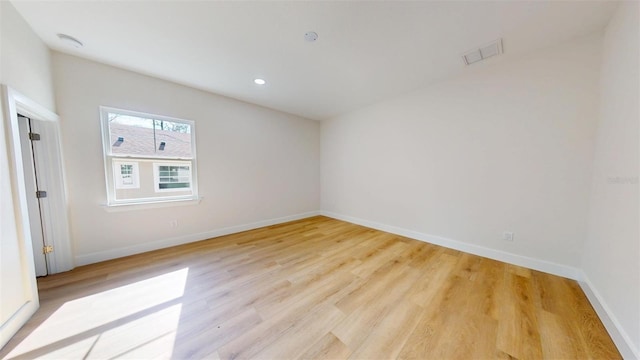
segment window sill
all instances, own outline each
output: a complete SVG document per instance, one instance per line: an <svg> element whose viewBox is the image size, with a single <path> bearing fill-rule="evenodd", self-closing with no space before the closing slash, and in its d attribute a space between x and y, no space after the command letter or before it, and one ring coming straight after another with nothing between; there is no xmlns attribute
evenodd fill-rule
<svg viewBox="0 0 640 360"><path fill-rule="evenodd" d="M105 211L110 212L119 212L126 211L143 210L159 208L182 206L197 205L199 204L203 197L199 197L194 199L161 200L157 201L138 203L134 203L112 204L111 205L105 204L101 205Z"/></svg>

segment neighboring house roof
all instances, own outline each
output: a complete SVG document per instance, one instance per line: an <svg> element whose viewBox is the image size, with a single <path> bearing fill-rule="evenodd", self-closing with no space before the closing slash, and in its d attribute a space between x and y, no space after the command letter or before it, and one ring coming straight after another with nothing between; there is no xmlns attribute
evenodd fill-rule
<svg viewBox="0 0 640 360"><path fill-rule="evenodd" d="M179 157L188 158L192 157L191 150L191 134L165 130L155 130L155 140L153 129L116 123L109 123L112 154L117 154L137 156L148 156ZM162 141L165 143L163 150L160 150ZM120 143L119 138L123 138Z"/></svg>

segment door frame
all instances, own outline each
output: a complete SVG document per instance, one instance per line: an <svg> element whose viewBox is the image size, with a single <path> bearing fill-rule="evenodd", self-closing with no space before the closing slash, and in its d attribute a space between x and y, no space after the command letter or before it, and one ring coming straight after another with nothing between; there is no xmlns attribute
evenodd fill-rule
<svg viewBox="0 0 640 360"><path fill-rule="evenodd" d="M48 245L54 246L54 251L48 255L49 264L49 275L70 270L74 267L70 234L66 185L62 154L62 144L60 130L60 119L58 115L45 108L12 88L2 84L3 115L6 125L8 147L10 158L11 177L13 184L13 191L17 192L21 223L23 234L29 235L29 245L31 245L30 226L29 222L23 165L23 156L20 145L20 134L18 126L18 113L34 120L39 120L41 127L41 143L44 156L38 156L36 165L43 190L47 191L47 202L42 202L43 230Z"/></svg>

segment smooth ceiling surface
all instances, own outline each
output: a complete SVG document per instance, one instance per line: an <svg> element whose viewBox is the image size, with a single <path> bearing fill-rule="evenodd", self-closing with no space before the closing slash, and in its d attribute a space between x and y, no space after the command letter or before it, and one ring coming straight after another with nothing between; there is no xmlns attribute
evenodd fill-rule
<svg viewBox="0 0 640 360"><path fill-rule="evenodd" d="M461 53L500 37L504 39L505 57L516 57L601 30L605 27L617 4L613 2L561 2L557 1L511 2L325 2L113 1L12 1L15 7L38 34L52 49L124 68L309 118L321 120L418 88L436 80L481 66L498 59L465 67L461 59ZM81 39L85 46L80 49L69 47L57 38L56 33L65 33ZM306 31L316 31L320 38L314 43L305 42L304 35ZM252 82L257 76L267 79L267 86L259 87Z"/></svg>

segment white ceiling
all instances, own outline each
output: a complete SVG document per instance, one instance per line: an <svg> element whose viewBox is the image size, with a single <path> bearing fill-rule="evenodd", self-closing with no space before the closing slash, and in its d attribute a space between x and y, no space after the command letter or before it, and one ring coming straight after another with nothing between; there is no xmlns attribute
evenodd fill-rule
<svg viewBox="0 0 640 360"><path fill-rule="evenodd" d="M579 2L542 1L520 2L398 2L302 2L136 1L13 1L14 5L36 32L52 49L124 68L309 118L321 120L418 88L436 80L486 64L476 64L466 68L461 59L461 53L502 37L504 42L505 57L519 56L603 29L617 6L615 2ZM67 46L56 37L56 33L65 33L80 39L85 45L81 50ZM306 31L316 31L320 38L314 43L304 42ZM257 76L266 79L268 85L261 87L252 82Z"/></svg>

